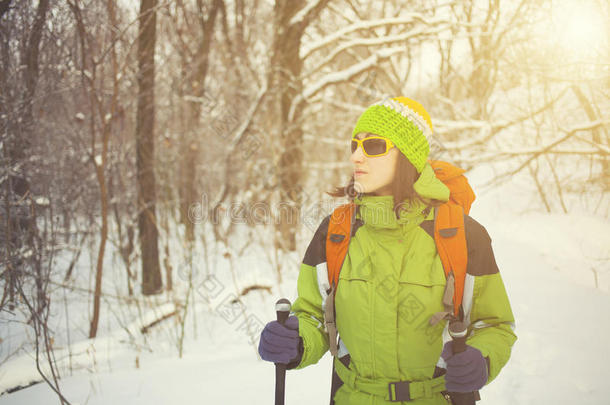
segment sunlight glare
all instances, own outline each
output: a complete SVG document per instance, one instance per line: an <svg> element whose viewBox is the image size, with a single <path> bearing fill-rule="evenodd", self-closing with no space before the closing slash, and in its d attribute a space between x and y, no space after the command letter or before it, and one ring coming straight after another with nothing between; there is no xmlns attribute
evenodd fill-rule
<svg viewBox="0 0 610 405"><path fill-rule="evenodd" d="M564 50L574 56L592 56L607 46L609 32L608 31L608 22L604 17L606 10L599 9L599 3L590 1L564 1L553 2L552 18L555 34L555 39Z"/></svg>

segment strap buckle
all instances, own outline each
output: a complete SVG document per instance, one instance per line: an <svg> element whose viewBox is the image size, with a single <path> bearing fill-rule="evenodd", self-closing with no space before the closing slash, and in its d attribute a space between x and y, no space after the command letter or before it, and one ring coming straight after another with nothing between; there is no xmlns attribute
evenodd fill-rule
<svg viewBox="0 0 610 405"><path fill-rule="evenodd" d="M396 382L392 382L388 384L389 394L389 401L393 402L411 401L410 390L410 381L398 381Z"/></svg>

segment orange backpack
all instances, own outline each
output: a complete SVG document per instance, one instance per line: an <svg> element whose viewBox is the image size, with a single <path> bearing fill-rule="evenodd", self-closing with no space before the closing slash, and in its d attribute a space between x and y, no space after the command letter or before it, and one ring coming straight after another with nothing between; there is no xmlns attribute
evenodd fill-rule
<svg viewBox="0 0 610 405"><path fill-rule="evenodd" d="M464 215L468 214L475 195L466 178L463 174L466 171L443 161L429 161L438 179L442 181L450 190L449 201L436 208L434 223L434 238L447 280L447 285L443 300L447 311L435 315L430 322L435 323L447 316L459 319L467 267L468 254L464 221ZM353 202L337 207L332 213L329 223L326 242L326 255L328 271L328 278L331 289L326 302L325 315L325 324L330 336L330 350L334 357L337 353L336 330L334 308L334 298L339 278L339 274L348 250L356 214L356 206Z"/></svg>

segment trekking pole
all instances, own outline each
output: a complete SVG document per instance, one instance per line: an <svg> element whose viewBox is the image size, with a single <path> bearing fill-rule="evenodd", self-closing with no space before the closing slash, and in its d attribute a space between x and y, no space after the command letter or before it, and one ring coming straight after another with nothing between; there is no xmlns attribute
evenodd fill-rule
<svg viewBox="0 0 610 405"><path fill-rule="evenodd" d="M449 333L453 340L452 350L453 354L457 354L466 351L467 326L464 322L458 321L451 321L449 325ZM471 392L464 393L456 392L449 392L453 405L474 405L476 401L480 400L480 396L478 391Z"/></svg>
<svg viewBox="0 0 610 405"><path fill-rule="evenodd" d="M275 363L276 372L275 389L275 405L284 405L285 390L285 386L286 364ZM287 298L282 298L276 302L275 306L276 310L277 320L283 326L288 317L291 309L291 303Z"/></svg>

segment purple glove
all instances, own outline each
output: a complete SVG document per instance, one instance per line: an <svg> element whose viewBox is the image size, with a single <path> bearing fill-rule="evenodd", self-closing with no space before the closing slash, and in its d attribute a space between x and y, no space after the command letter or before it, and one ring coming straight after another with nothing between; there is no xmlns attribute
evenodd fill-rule
<svg viewBox="0 0 610 405"><path fill-rule="evenodd" d="M471 392L479 390L486 384L488 377L488 363L479 350L473 347L466 345L466 351L457 354L453 354L452 347L453 341L449 341L444 346L441 356L447 364L445 378L447 391L452 392Z"/></svg>
<svg viewBox="0 0 610 405"><path fill-rule="evenodd" d="M296 367L300 362L303 352L303 347L302 340L298 333L298 318L295 316L289 316L283 326L277 321L269 322L262 331L258 350L262 359L276 363L288 364L287 368Z"/></svg>

